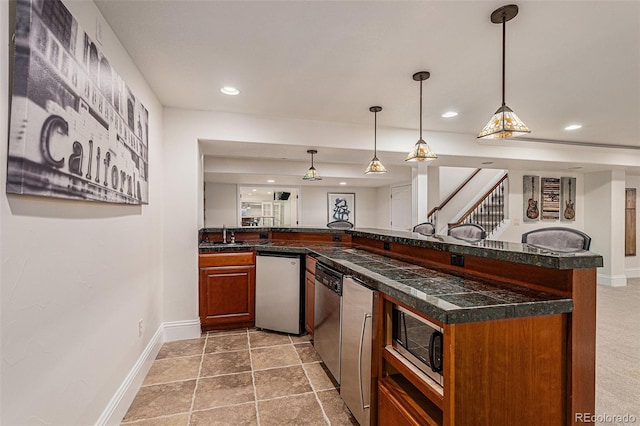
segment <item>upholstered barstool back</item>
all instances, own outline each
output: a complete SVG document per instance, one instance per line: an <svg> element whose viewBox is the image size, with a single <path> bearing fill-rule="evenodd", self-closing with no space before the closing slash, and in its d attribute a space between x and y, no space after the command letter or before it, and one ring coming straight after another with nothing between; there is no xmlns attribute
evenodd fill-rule
<svg viewBox="0 0 640 426"><path fill-rule="evenodd" d="M522 234L522 242L538 247L558 251L565 251L588 250L590 246L591 238L583 232L572 228L558 227L547 227L530 231L526 233Z"/></svg>
<svg viewBox="0 0 640 426"><path fill-rule="evenodd" d="M486 232L484 228L477 224L465 223L450 227L447 234L458 239L469 241L478 241L482 240L486 238Z"/></svg>
<svg viewBox="0 0 640 426"><path fill-rule="evenodd" d="M431 222L425 222L417 225L413 227L413 232L419 233L423 235L429 236L435 234L435 227L433 223Z"/></svg>
<svg viewBox="0 0 640 426"><path fill-rule="evenodd" d="M355 226L351 222L344 220L338 220L327 223L327 227L329 228L336 229L351 229Z"/></svg>

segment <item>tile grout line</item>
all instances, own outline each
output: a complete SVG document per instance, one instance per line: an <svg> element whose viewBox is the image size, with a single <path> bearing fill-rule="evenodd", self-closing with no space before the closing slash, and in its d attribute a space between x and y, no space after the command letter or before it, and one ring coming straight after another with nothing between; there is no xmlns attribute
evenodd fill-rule
<svg viewBox="0 0 640 426"><path fill-rule="evenodd" d="M328 425L331 425L331 422L326 413L324 407L319 398L317 392L313 383L305 367L304 368L305 363L302 362L302 357L301 359L300 354L298 354L299 359L300 358L302 366L303 371L308 380L312 390L312 392L316 400L316 401L320 407L323 417ZM315 347L314 350L315 352Z"/></svg>
<svg viewBox="0 0 640 426"><path fill-rule="evenodd" d="M253 363L252 351L250 338L250 334L251 333L247 332L247 337L249 356L250 360L251 372L252 381L254 396L254 404L256 415L256 420L257 426L260 426L260 416L258 406L257 390L256 385L254 370Z"/></svg>
<svg viewBox="0 0 640 426"><path fill-rule="evenodd" d="M204 355L206 352L206 348L208 340L208 332L205 336L205 340L202 351L200 364L199 366L193 393L192 396L191 407L190 405L189 414L188 425L192 424L191 423L191 418L195 402L196 394L198 387L201 372L204 359Z"/></svg>

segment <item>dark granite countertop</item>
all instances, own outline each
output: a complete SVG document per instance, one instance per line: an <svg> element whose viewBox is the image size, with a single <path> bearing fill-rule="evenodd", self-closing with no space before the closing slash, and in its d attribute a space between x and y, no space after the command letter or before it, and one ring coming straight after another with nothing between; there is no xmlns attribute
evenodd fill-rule
<svg viewBox="0 0 640 426"><path fill-rule="evenodd" d="M358 228L350 230L338 230L325 228L297 227L280 228L276 227L242 227L240 228L227 228L228 232L232 231L238 234L245 232L271 232L292 233L305 232L349 234L356 237L361 237L442 251L447 251L453 253L464 254L516 263L533 265L553 269L575 269L594 268L603 266L603 256L587 251L556 252L526 244L489 240L483 240L476 242L469 242L448 236L425 236L413 232L378 229ZM223 228L203 228L199 232L221 232ZM241 235L235 238L241 240Z"/></svg>
<svg viewBox="0 0 640 426"><path fill-rule="evenodd" d="M321 243L312 243L293 241L247 241L246 244L221 246L210 243L200 243L200 253L212 253L224 251L234 251L255 250L259 252L274 252L304 254L311 254L321 262L345 274L353 276L372 288L382 292L445 324L450 324L572 312L573 304L571 299L514 285L484 281L458 276L391 258L353 247L349 244Z"/></svg>

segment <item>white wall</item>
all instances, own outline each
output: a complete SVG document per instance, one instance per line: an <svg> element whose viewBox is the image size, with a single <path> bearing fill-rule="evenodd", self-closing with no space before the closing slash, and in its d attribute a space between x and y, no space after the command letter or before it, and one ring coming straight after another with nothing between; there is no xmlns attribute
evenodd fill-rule
<svg viewBox="0 0 640 426"><path fill-rule="evenodd" d="M96 19L102 24L102 49L112 65L149 110L149 164L150 182L149 205L137 207L26 196L7 195L4 190L6 182L7 142L0 143L0 167L1 297L1 425L31 424L86 425L95 423L162 322L162 263L161 258L163 194L162 119L161 106L132 61L102 18L92 1L64 1L84 29L95 37ZM8 22L10 4L4 0L0 4L0 88L0 135L8 135L8 59L10 46ZM138 322L144 320L144 335L138 338Z"/></svg>
<svg viewBox="0 0 640 426"><path fill-rule="evenodd" d="M228 184L207 182L205 194L205 227L220 227L224 225L233 227L238 225L238 218L237 185L233 184Z"/></svg>
<svg viewBox="0 0 640 426"><path fill-rule="evenodd" d="M625 256L625 273L627 278L640 277L640 252L639 248L640 244L640 236L637 231L640 224L640 209L638 205L638 197L636 200L636 256ZM625 188L636 188L636 196L640 197L640 176L626 176Z"/></svg>
<svg viewBox="0 0 640 426"><path fill-rule="evenodd" d="M472 168L456 167L438 167L439 175L437 182L439 185L438 193L440 194L439 198L439 202L441 202L447 197L477 169Z"/></svg>

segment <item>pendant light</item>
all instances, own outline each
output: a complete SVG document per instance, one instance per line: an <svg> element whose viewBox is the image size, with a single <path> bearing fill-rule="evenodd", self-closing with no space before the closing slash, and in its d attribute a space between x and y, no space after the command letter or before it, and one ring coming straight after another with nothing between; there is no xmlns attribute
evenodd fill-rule
<svg viewBox="0 0 640 426"><path fill-rule="evenodd" d="M437 156L423 139L422 134L422 82L430 77L430 73L426 71L422 71L414 74L412 79L420 82L420 139L414 146L412 150L404 161L429 161L437 158Z"/></svg>
<svg viewBox="0 0 640 426"><path fill-rule="evenodd" d="M525 134L530 133L530 130L505 102L505 57L506 35L506 22L514 18L518 13L518 6L513 4L504 6L495 10L491 15L491 22L495 24L502 24L503 33L502 50L502 104L479 134L477 138L492 139L504 139Z"/></svg>
<svg viewBox="0 0 640 426"><path fill-rule="evenodd" d="M315 181L322 180L322 179L319 175L313 164L313 154L317 154L317 150L307 150L307 153L311 154L311 166L307 172L305 174L302 179L304 180L311 181Z"/></svg>
<svg viewBox="0 0 640 426"><path fill-rule="evenodd" d="M383 107L377 106L373 106L368 109L374 113L374 154L373 158L366 169L364 174L382 174L387 172L386 168L382 164L377 157L377 113L381 111Z"/></svg>

